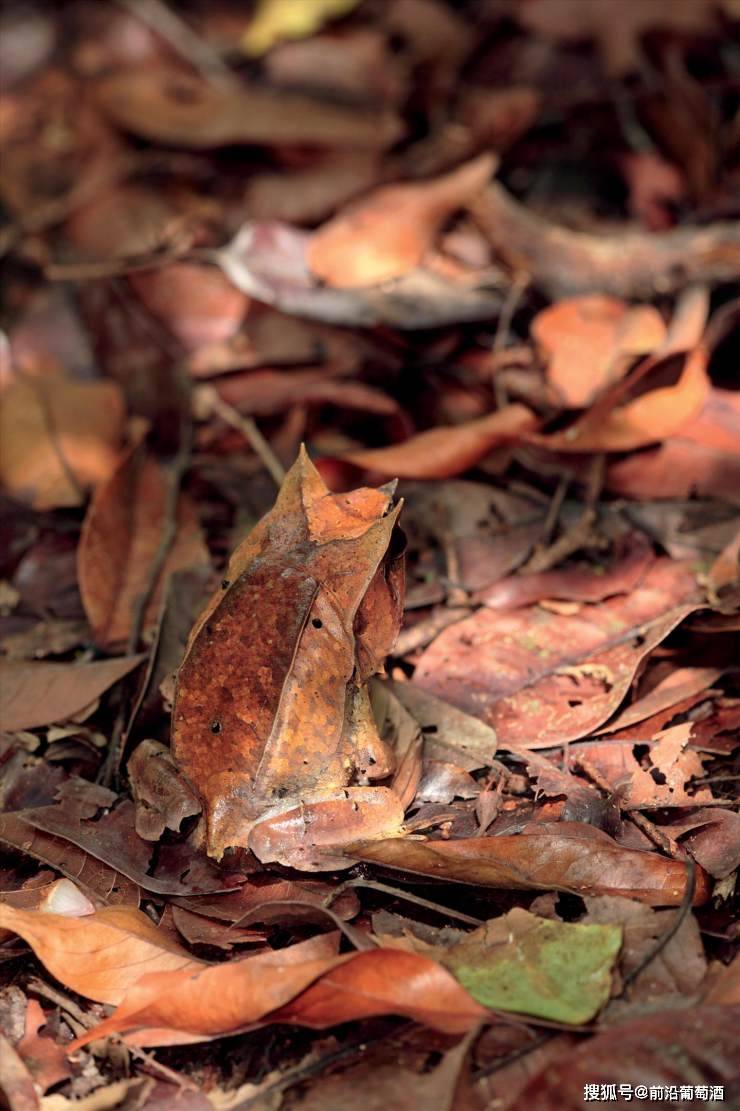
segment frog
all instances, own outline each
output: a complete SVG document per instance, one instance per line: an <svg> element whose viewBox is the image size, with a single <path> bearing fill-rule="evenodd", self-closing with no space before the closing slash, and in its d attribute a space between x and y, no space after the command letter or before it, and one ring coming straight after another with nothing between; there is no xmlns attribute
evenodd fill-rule
<svg viewBox="0 0 740 1111"><path fill-rule="evenodd" d="M234 552L220 586L194 625L176 682L172 721L172 752L178 768L200 796L204 813L206 850L218 860L226 851L248 849L261 861L312 871L351 867L344 851L350 844L400 834L409 797L409 776L399 788L396 755L378 733L368 692L369 679L381 671L399 629L403 611L403 535L397 522L403 502L394 503L395 484L333 494L303 448L281 487L275 505Z"/></svg>

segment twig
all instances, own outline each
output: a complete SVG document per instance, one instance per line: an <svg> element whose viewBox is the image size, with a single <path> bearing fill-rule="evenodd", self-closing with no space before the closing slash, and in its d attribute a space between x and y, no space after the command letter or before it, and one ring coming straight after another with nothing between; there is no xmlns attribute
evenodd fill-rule
<svg viewBox="0 0 740 1111"><path fill-rule="evenodd" d="M500 313L492 346L493 353L502 350L507 340L512 320L523 296L530 283L530 277L524 270L516 273L508 291ZM504 386L498 375L494 373L493 380L493 388L497 406L502 409L508 403L509 399Z"/></svg>
<svg viewBox="0 0 740 1111"><path fill-rule="evenodd" d="M686 884L683 899L667 930L659 937L635 967L625 975L621 994L625 991L668 944L678 931L689 913L692 905L695 892L696 880L696 867L694 861L690 858L686 858L684 862L687 870Z"/></svg>
<svg viewBox="0 0 740 1111"><path fill-rule="evenodd" d="M226 89L241 90L238 79L213 47L196 33L178 14L160 0L117 0L117 2L158 34L199 73L208 80Z"/></svg>
<svg viewBox="0 0 740 1111"><path fill-rule="evenodd" d="M381 882L362 878L357 878L346 881L328 895L324 901L329 906L337 897L347 889L358 887L363 887L382 892L425 908L443 916L452 917L469 925L478 927L484 924L483 920L474 917L454 909L423 898Z"/></svg>
<svg viewBox="0 0 740 1111"><path fill-rule="evenodd" d="M600 539L593 529L598 517L597 506L603 485L605 473L605 455L600 453L592 457L588 476L584 510L574 525L548 547L535 552L522 569L522 573L534 573L549 570L562 562L575 552L588 545L596 544ZM557 501L559 486L553 501Z"/></svg>
<svg viewBox="0 0 740 1111"><path fill-rule="evenodd" d="M470 605L458 608L438 608L428 617L401 631L392 654L397 657L401 657L413 651L424 647L432 641L438 634L451 625L470 616Z"/></svg>
<svg viewBox="0 0 740 1111"><path fill-rule="evenodd" d="M718 283L735 280L740 269L740 221L719 222L707 227L680 228L648 236L640 232L597 235L580 232L552 223L524 206L497 182L491 182L469 206L471 214L497 254L515 270L529 272L533 282L555 299L596 290L626 299L646 299L675 292L690 282Z"/></svg>
<svg viewBox="0 0 740 1111"><path fill-rule="evenodd" d="M686 860L678 847L677 843L651 822L646 816L639 812L627 810L611 785L591 763L585 756L575 753L575 764L598 788L617 802L620 812L648 837L655 845L673 859Z"/></svg>
<svg viewBox="0 0 740 1111"><path fill-rule="evenodd" d="M517 1050L503 1058L477 1070L472 1074L471 1079L476 1082L504 1068L519 1059L526 1056L554 1037L558 1031L552 1030L547 1030L536 1036L530 1044Z"/></svg>
<svg viewBox="0 0 740 1111"><path fill-rule="evenodd" d="M28 989L60 1007L64 1013L69 1024L76 1036L83 1032L95 1028L98 1020L82 1011L76 1003L65 994L33 976L27 983ZM188 1078L158 1062L153 1055L138 1047L131 1046L122 1042L128 1052L141 1061L149 1070L182 1088L198 1091L198 1086Z"/></svg>
<svg viewBox="0 0 740 1111"><path fill-rule="evenodd" d="M199 399L205 400L212 412L241 433L258 456L278 487L282 485L286 473L280 461L252 418L241 413L222 398L213 387L205 387L198 391Z"/></svg>
<svg viewBox="0 0 740 1111"><path fill-rule="evenodd" d="M368 1046L398 1034L402 1030L413 1025L408 1021L384 1031L376 1036L364 1036L316 1059L307 1063L302 1063L286 1071L276 1080L232 1107L229 1111L245 1111L258 1105L264 1105L265 1100L321 1073L328 1067L357 1053L364 1053Z"/></svg>

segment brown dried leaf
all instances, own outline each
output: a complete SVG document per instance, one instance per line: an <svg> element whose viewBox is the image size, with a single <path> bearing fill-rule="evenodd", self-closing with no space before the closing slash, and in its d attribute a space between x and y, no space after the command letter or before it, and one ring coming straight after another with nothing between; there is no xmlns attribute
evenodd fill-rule
<svg viewBox="0 0 740 1111"><path fill-rule="evenodd" d="M303 144L317 146L382 149L398 139L402 129L400 119L390 111L373 111L334 104L294 92L238 83L226 88L185 70L169 68L158 63L156 67L128 69L100 78L94 85L93 96L103 112L120 128L159 144L179 146L191 149L207 149L241 143L278 144Z"/></svg>
<svg viewBox="0 0 740 1111"><path fill-rule="evenodd" d="M538 607L528 607L505 614L483 609L442 632L421 657L414 675L414 683L495 726L502 747L509 741L524 747L547 747L584 736L604 722L624 698L640 660L701 602L696 583L686 564L658 559L632 594L602 601L573 615L556 614Z"/></svg>
<svg viewBox="0 0 740 1111"><path fill-rule="evenodd" d="M62 376L47 375L38 377L18 376L0 395L0 482L12 496L40 510L83 504L87 490L105 481L113 471L122 437L125 412L121 390L113 382L77 382Z"/></svg>
<svg viewBox="0 0 740 1111"><path fill-rule="evenodd" d="M151 567L168 526L167 509L170 485L175 481L174 475L149 454L144 443L140 443L123 456L109 480L96 491L85 518L78 551L78 572L83 603L97 643L108 646L126 642L130 635L132 619L141 594L148 585ZM142 625L143 633L155 627L166 578L175 570L209 563L209 556L200 532L194 506L183 493L177 501L176 534L149 597Z"/></svg>
<svg viewBox="0 0 740 1111"><path fill-rule="evenodd" d="M139 655L84 663L55 663L20 661L0 661L0 723L3 730L11 731L35 728L68 720L93 703L107 690L137 666L144 657Z"/></svg>
<svg viewBox="0 0 740 1111"><path fill-rule="evenodd" d="M652 906L672 906L680 904L685 889L687 873L683 862L665 858L654 853L625 849L603 832L580 822L529 822L519 834L444 841L421 841L406 837L357 845L351 850L357 858L413 874L465 883L515 890L558 890L580 895L621 894ZM698 868L694 905L701 905L708 899L710 887L706 874Z"/></svg>
<svg viewBox="0 0 740 1111"><path fill-rule="evenodd" d="M127 877L68 841L30 826L15 814L2 814L0 818L0 842L31 856L42 863L47 864L75 883L94 903L106 905L126 905L138 907L141 893L138 885Z"/></svg>

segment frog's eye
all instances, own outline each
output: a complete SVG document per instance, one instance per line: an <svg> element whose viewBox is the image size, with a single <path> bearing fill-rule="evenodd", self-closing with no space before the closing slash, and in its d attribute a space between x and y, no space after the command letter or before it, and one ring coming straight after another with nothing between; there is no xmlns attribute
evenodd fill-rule
<svg viewBox="0 0 740 1111"><path fill-rule="evenodd" d="M318 618L313 618L312 623L313 627L320 630L323 626L323 622Z"/></svg>
<svg viewBox="0 0 740 1111"><path fill-rule="evenodd" d="M211 724L210 728L212 733L217 734L221 732L222 727L220 721L214 720Z"/></svg>

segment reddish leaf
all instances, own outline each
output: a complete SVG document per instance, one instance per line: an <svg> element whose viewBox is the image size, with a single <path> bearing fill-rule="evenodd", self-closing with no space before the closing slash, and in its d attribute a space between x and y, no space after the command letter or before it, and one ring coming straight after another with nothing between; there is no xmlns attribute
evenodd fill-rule
<svg viewBox="0 0 740 1111"><path fill-rule="evenodd" d="M460 474L471 467L498 445L516 441L538 423L531 411L521 404L511 404L482 418L452 427L431 429L420 433L400 444L351 452L342 458L360 467L382 474L408 478L446 478Z"/></svg>
<svg viewBox="0 0 740 1111"><path fill-rule="evenodd" d="M694 1087L697 1080L709 1084L733 1082L736 1078L736 1021L740 1014L740 1009L714 1005L682 1010L671 1009L642 1017L612 1029L582 1044L573 1052L550 1063L520 1093L520 1105L531 1111L581 1111L587 1084L607 1084L645 1086L645 1081L662 1089L687 1083Z"/></svg>
<svg viewBox="0 0 740 1111"><path fill-rule="evenodd" d="M618 556L612 565L605 568L592 563L544 572L515 576L501 580L491 588L477 592L473 599L491 609L506 610L533 603L543 599L562 599L580 602L598 602L613 595L628 593L636 588L653 562L652 548L643 534L634 533L627 538L624 552Z"/></svg>
<svg viewBox="0 0 740 1111"><path fill-rule="evenodd" d="M669 438L682 430L701 410L709 394L710 382L707 373L708 351L700 345L687 355L680 376L674 385L651 390L603 416L595 408L584 416L582 420L564 431L541 437L538 441L552 450L564 452L609 452L630 451Z"/></svg>
<svg viewBox="0 0 740 1111"><path fill-rule="evenodd" d="M375 1015L401 1014L451 1035L470 1030L487 1014L444 968L427 958L391 949L376 949L344 956L330 955L331 939L325 935L291 947L204 969L196 976L189 972L146 975L131 990L113 1015L72 1044L76 1048L106 1033L122 1033L129 1044L144 1045L180 1044L236 1033L258 1022L286 1022L320 1028Z"/></svg>
<svg viewBox="0 0 740 1111"><path fill-rule="evenodd" d="M685 889L687 873L684 863L647 852L625 849L601 831L579 822L530 822L520 834L445 841L423 841L400 838L354 846L353 852L360 859L413 874L471 884L518 890L559 890L581 895L620 894L654 906L671 906L680 904ZM708 900L710 887L705 873L698 871L694 904L700 905Z"/></svg>
<svg viewBox="0 0 740 1111"><path fill-rule="evenodd" d="M595 294L560 301L539 313L531 325L531 334L547 356L547 376L567 408L585 407L594 400L604 387L611 385L626 373L632 356L650 353L665 337L665 326L659 313L651 305L630 307L623 301Z"/></svg>
<svg viewBox="0 0 740 1111"><path fill-rule="evenodd" d="M685 723L666 730L649 743L646 757L649 767L643 767L634 754L635 745L629 741L615 741L604 739L578 746L578 760L584 760L596 769L620 796L620 804L630 809L701 805L714 800L707 786L687 791L687 784L694 778L704 775L701 758L695 751L686 749L691 731L691 723Z"/></svg>
<svg viewBox="0 0 740 1111"><path fill-rule="evenodd" d="M700 603L696 585L687 565L663 559L656 562L631 595L617 597L580 610L577 615L561 615L534 606L502 614L483 609L442 632L420 658L413 680L425 689L494 725L502 746L508 741L531 748L547 747L586 735L606 720L623 699L640 660Z"/></svg>
<svg viewBox="0 0 740 1111"><path fill-rule="evenodd" d="M722 675L722 670L717 668L686 667L673 670L644 695L627 706L613 719L601 729L602 733L610 734L628 728L672 707L676 707L685 700L705 691Z"/></svg>
<svg viewBox="0 0 740 1111"><path fill-rule="evenodd" d="M740 485L740 396L728 390L713 389L700 413L660 445L645 452L627 457L610 465L606 481L609 489L622 496L640 499L682 497L700 494L737 502Z"/></svg>
<svg viewBox="0 0 740 1111"><path fill-rule="evenodd" d="M136 667L144 657L139 655L86 663L51 663L11 661L0 663L0 691L2 697L0 719L1 728L10 731L31 729L68 720L95 702L103 693Z"/></svg>
<svg viewBox="0 0 740 1111"><path fill-rule="evenodd" d="M407 273L420 263L445 219L475 196L491 177L496 162L490 154L482 155L445 176L429 182L387 186L354 203L314 233L308 245L307 259L310 270L329 285L340 288L370 286Z"/></svg>
<svg viewBox="0 0 740 1111"><path fill-rule="evenodd" d="M78 551L78 570L83 603L97 643L108 646L125 642L130 635L132 618L140 597L148 585L152 565L168 528L167 509L170 485L175 481L175 477L146 452L145 444L140 443L124 456L108 482L97 490L85 518ZM194 508L187 497L181 494L177 502L176 534L150 594L141 631L146 632L155 626L165 581L169 574L186 567L208 564L209 556L199 529Z"/></svg>

